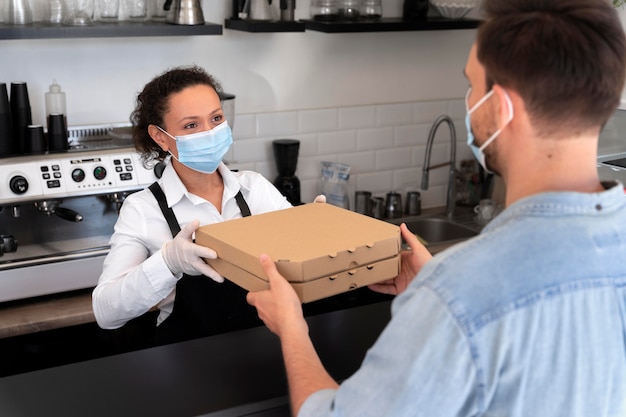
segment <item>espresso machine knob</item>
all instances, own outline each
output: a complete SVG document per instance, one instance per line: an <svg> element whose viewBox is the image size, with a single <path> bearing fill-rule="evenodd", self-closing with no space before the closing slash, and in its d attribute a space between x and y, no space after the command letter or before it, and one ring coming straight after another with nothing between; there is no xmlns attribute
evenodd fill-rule
<svg viewBox="0 0 626 417"><path fill-rule="evenodd" d="M0 237L0 244L3 248L3 252L5 253L12 252L17 252L18 242L12 235L8 234L1 234Z"/></svg>
<svg viewBox="0 0 626 417"><path fill-rule="evenodd" d="M9 188L16 194L23 194L27 192L29 186L28 182L26 178L20 175L16 175L10 179Z"/></svg>
<svg viewBox="0 0 626 417"><path fill-rule="evenodd" d="M102 180L106 177L107 173L106 168L105 168L102 166L96 166L98 167L94 168L93 173L94 177L98 180Z"/></svg>

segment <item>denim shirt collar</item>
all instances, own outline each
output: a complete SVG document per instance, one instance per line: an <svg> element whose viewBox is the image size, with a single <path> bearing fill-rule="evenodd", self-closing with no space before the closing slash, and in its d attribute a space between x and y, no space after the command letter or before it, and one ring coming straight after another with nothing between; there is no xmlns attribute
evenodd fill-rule
<svg viewBox="0 0 626 417"><path fill-rule="evenodd" d="M602 182L605 190L600 192L592 193L568 192L549 192L532 195L519 200L507 208L483 228L484 232L491 230L519 215L531 216L534 214L544 216L552 214L561 216L566 214L597 216L618 210L626 205L626 196L623 184L618 181Z"/></svg>

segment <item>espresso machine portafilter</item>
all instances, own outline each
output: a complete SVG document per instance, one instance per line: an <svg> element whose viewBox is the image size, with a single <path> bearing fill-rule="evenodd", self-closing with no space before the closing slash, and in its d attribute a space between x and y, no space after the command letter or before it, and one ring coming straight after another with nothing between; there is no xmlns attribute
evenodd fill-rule
<svg viewBox="0 0 626 417"><path fill-rule="evenodd" d="M44 200L42 201L35 202L35 206L39 211L44 213L49 216L53 214L65 220L76 222L80 222L83 220L83 216L78 212L68 208L60 207L61 200Z"/></svg>

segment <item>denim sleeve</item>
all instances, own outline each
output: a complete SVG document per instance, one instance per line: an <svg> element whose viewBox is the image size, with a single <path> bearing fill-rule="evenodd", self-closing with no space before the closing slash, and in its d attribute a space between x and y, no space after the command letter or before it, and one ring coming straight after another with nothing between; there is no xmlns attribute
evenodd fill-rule
<svg viewBox="0 0 626 417"><path fill-rule="evenodd" d="M342 383L338 390L323 390L315 393L306 400L298 416L303 417L338 416L347 417L416 416L472 416L478 414L477 375L468 341L444 303L427 287L418 285L410 288L394 301L393 318L374 345L368 352L360 369L353 375Z"/></svg>

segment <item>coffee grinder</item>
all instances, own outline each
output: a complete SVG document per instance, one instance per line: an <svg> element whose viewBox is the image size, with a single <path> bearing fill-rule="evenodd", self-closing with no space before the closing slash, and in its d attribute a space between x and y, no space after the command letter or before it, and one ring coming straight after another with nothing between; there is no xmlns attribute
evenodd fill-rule
<svg viewBox="0 0 626 417"><path fill-rule="evenodd" d="M274 184L277 188L287 199L294 206L302 204L300 193L300 181L295 175L300 142L294 139L278 139L273 141L273 148L278 174L274 182Z"/></svg>

